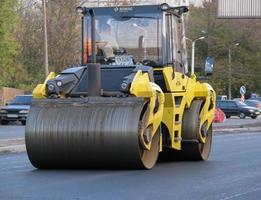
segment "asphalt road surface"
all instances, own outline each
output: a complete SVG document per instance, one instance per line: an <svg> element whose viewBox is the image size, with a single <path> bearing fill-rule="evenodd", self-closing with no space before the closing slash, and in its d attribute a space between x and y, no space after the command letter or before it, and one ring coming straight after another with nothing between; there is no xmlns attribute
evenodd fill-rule
<svg viewBox="0 0 261 200"><path fill-rule="evenodd" d="M213 138L213 147L210 159L206 162L177 162L159 163L151 170L49 170L36 170L30 163L25 153L19 154L6 154L0 155L0 199L6 200L13 199L25 200L32 199L55 200L104 199L108 200L137 199L151 200L158 199L165 200L169 199L196 200L231 200L254 199L259 200L261 197L261 133L248 133L225 135L218 135Z"/></svg>
<svg viewBox="0 0 261 200"><path fill-rule="evenodd" d="M0 139L9 139L20 138L24 138L25 132L25 126L19 125L21 126L17 125L12 125L14 124L10 125L0 126Z"/></svg>

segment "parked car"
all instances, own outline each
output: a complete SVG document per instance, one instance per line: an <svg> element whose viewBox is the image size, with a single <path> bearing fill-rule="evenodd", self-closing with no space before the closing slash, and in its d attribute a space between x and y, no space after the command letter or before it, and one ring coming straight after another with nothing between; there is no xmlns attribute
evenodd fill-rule
<svg viewBox="0 0 261 200"><path fill-rule="evenodd" d="M261 102L260 102L256 100L249 100L249 99L243 102L249 106L254 107L258 109L259 109L260 114L261 112Z"/></svg>
<svg viewBox="0 0 261 200"><path fill-rule="evenodd" d="M32 95L21 95L17 96L8 104L0 109L0 124L5 125L9 123L11 121L20 121L24 126L26 123L26 119L30 109L30 107L32 100Z"/></svg>
<svg viewBox="0 0 261 200"><path fill-rule="evenodd" d="M225 113L226 117L226 118L230 118L232 116L238 116L242 119L243 119L247 116L252 118L255 119L260 114L259 109L254 108L247 105L241 101L226 100L224 101L217 101L217 107L219 108Z"/></svg>
<svg viewBox="0 0 261 200"><path fill-rule="evenodd" d="M255 100L261 102L261 97L259 95L258 97L254 97L247 99L250 100Z"/></svg>
<svg viewBox="0 0 261 200"><path fill-rule="evenodd" d="M227 95L218 95L216 98L217 102L219 100L227 100Z"/></svg>
<svg viewBox="0 0 261 200"><path fill-rule="evenodd" d="M241 98L233 98L233 101L242 101Z"/></svg>

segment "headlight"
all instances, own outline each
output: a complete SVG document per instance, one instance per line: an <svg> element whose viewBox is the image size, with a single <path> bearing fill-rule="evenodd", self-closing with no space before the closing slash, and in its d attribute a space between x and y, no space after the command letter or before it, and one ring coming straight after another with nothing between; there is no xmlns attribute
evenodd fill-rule
<svg viewBox="0 0 261 200"><path fill-rule="evenodd" d="M254 110L250 109L249 108L249 112L254 112Z"/></svg>
<svg viewBox="0 0 261 200"><path fill-rule="evenodd" d="M3 113L7 113L7 111L5 110L0 110L0 113L5 114Z"/></svg>
<svg viewBox="0 0 261 200"><path fill-rule="evenodd" d="M62 86L62 82L61 81L57 81L56 85L57 83L57 86L61 87Z"/></svg>
<svg viewBox="0 0 261 200"><path fill-rule="evenodd" d="M29 112L29 110L22 110L20 111L19 112L19 113L24 114L30 113Z"/></svg>
<svg viewBox="0 0 261 200"><path fill-rule="evenodd" d="M55 86L53 84L49 84L48 86L48 90L51 92L53 92L55 90Z"/></svg>

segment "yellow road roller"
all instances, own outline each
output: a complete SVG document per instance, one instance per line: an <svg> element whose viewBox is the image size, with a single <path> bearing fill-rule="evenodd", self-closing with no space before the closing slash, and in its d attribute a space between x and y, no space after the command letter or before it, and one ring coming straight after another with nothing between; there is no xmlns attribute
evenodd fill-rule
<svg viewBox="0 0 261 200"><path fill-rule="evenodd" d="M68 68L58 74L50 73L43 84L37 85L33 92L34 100L27 120L25 137L27 153L32 165L38 169L113 168L151 169L158 160L159 155L168 160L179 158L186 160L207 160L210 154L212 138L212 124L215 106L215 92L209 84L199 82L194 74L190 73L187 64L183 14L189 10L185 6L172 7L167 4L156 5L104 7L95 8L77 7L76 12L82 15L82 65Z"/></svg>

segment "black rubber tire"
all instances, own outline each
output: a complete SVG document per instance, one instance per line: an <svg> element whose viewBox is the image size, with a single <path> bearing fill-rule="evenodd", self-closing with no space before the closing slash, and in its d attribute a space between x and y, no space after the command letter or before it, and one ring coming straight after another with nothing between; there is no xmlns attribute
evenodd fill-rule
<svg viewBox="0 0 261 200"><path fill-rule="evenodd" d="M212 123L207 132L206 140L206 143L200 143L198 140L199 136L198 135L200 131L200 119L199 117L203 102L202 100L194 100L191 105L191 107L184 112L183 122L182 127L182 137L184 140L184 142L182 142L182 150L180 151L182 159L187 160L199 161L200 160L207 160L209 156L211 150L212 138Z"/></svg>
<svg viewBox="0 0 261 200"><path fill-rule="evenodd" d="M168 149L164 149L160 154L159 160L162 162L177 161L206 161L209 157L211 151L212 141L212 124L208 130L206 141L206 143L204 144L197 142L183 142L182 145L182 150L178 151L179 150Z"/></svg>
<svg viewBox="0 0 261 200"><path fill-rule="evenodd" d="M22 125L26 125L26 121L21 121Z"/></svg>
<svg viewBox="0 0 261 200"><path fill-rule="evenodd" d="M171 161L175 160L190 161L203 161L207 160L210 154L212 142L212 123L207 132L206 140L206 144L201 143L198 141L198 137L200 125L200 121L199 116L203 102L204 101L198 100L194 100L191 105L191 107L184 112L183 120L182 125L182 139L184 140L182 143L182 150L179 151L171 149L164 149L162 153L160 153L160 160L163 161Z"/></svg>
<svg viewBox="0 0 261 200"><path fill-rule="evenodd" d="M2 125L6 125L10 122L6 120L5 120L1 120L0 123Z"/></svg>
<svg viewBox="0 0 261 200"><path fill-rule="evenodd" d="M245 119L246 116L242 111L239 115L240 119Z"/></svg>
<svg viewBox="0 0 261 200"><path fill-rule="evenodd" d="M212 125L211 125L208 130L207 134L206 141L204 144L199 142L184 142L182 145L182 155L186 160L197 161L206 161L209 157L211 151L212 141Z"/></svg>
<svg viewBox="0 0 261 200"><path fill-rule="evenodd" d="M256 119L258 117L256 116L251 116L252 119Z"/></svg>
<svg viewBox="0 0 261 200"><path fill-rule="evenodd" d="M200 120L199 116L201 108L203 104L203 101L201 100L193 100L189 109L186 109L184 112L182 123L182 139L185 140L197 140L200 126Z"/></svg>
<svg viewBox="0 0 261 200"><path fill-rule="evenodd" d="M226 115L227 120L228 119L231 118L231 115Z"/></svg>

